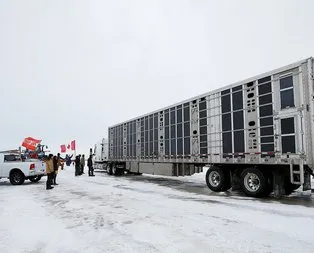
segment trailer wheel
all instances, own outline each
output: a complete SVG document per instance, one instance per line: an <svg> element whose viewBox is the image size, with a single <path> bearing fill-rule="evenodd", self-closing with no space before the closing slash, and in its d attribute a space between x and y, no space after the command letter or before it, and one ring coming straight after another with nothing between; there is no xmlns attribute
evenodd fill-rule
<svg viewBox="0 0 314 253"><path fill-rule="evenodd" d="M109 175L113 175L113 170L112 172L113 165L111 164L110 163L107 167L107 172Z"/></svg>
<svg viewBox="0 0 314 253"><path fill-rule="evenodd" d="M210 189L211 190L215 192L220 192L228 190L231 186L230 177L229 173L226 173L226 170L223 170L222 168L214 166L213 166L207 171L206 176L206 183L207 185Z"/></svg>
<svg viewBox="0 0 314 253"><path fill-rule="evenodd" d="M268 187L267 176L266 176L257 168L246 168L241 174L241 185L244 192L247 196L254 197L264 197L270 193L270 187Z"/></svg>
<svg viewBox="0 0 314 253"><path fill-rule="evenodd" d="M112 175L116 176L117 174L117 170L115 166L113 166L112 169Z"/></svg>

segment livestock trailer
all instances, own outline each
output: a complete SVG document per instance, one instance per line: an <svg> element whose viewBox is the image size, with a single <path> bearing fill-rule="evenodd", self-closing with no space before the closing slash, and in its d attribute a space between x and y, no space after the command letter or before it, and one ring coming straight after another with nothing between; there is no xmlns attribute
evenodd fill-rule
<svg viewBox="0 0 314 253"><path fill-rule="evenodd" d="M241 189L249 196L262 197L274 192L275 196L289 194L298 187L302 186L304 190L311 190L311 175L313 175L314 127L313 129L314 111L313 58L309 58L289 65L245 80L155 111L121 123L108 128L109 151L108 160L108 170L109 174L121 175L127 172L138 174L145 173L170 176L186 176L201 172L204 166L209 166L206 176L206 183L212 191L220 192L230 189Z"/></svg>

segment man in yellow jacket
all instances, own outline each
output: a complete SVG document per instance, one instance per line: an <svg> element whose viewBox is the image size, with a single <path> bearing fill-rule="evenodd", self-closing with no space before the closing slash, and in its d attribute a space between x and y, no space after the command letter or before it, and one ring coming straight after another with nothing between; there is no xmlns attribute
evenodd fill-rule
<svg viewBox="0 0 314 253"><path fill-rule="evenodd" d="M46 189L47 190L53 189L52 185L52 181L54 176L54 172L53 159L53 155L51 154L49 154L48 159L44 162L46 162L46 172L47 176Z"/></svg>

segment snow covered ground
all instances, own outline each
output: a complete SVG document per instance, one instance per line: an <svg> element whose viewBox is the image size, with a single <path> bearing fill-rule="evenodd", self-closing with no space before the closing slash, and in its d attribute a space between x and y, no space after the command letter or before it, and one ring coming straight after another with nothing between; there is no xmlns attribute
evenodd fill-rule
<svg viewBox="0 0 314 253"><path fill-rule="evenodd" d="M0 180L0 253L37 252L61 253L80 252L126 252L130 253L137 252L199 252L273 252L314 252L314 245L312 234L314 223L314 199L307 193L296 193L291 197L278 201L271 198L264 200L248 198L240 194L228 193L219 194L211 193L204 183L204 173L185 178L172 178L153 176L137 176L113 177L103 173L96 173L96 177L81 176L76 178L72 166L58 174L58 186L49 191L45 190L45 178L37 184L27 182L21 186L11 186L7 180Z"/></svg>

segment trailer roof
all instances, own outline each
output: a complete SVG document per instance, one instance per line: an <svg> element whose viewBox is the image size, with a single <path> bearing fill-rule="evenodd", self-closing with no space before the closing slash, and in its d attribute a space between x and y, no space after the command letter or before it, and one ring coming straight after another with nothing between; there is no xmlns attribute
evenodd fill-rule
<svg viewBox="0 0 314 253"><path fill-rule="evenodd" d="M145 114L128 120L108 127L110 128L124 124L150 115L161 111L166 110L179 105L198 99L199 99L206 96L220 92L226 89L229 89L236 86L251 82L264 77L289 70L300 66L301 64L306 63L310 60L313 60L313 57L309 57L304 59L282 67L251 77L247 79L230 84L206 93L202 94L196 96L165 107L159 109Z"/></svg>

